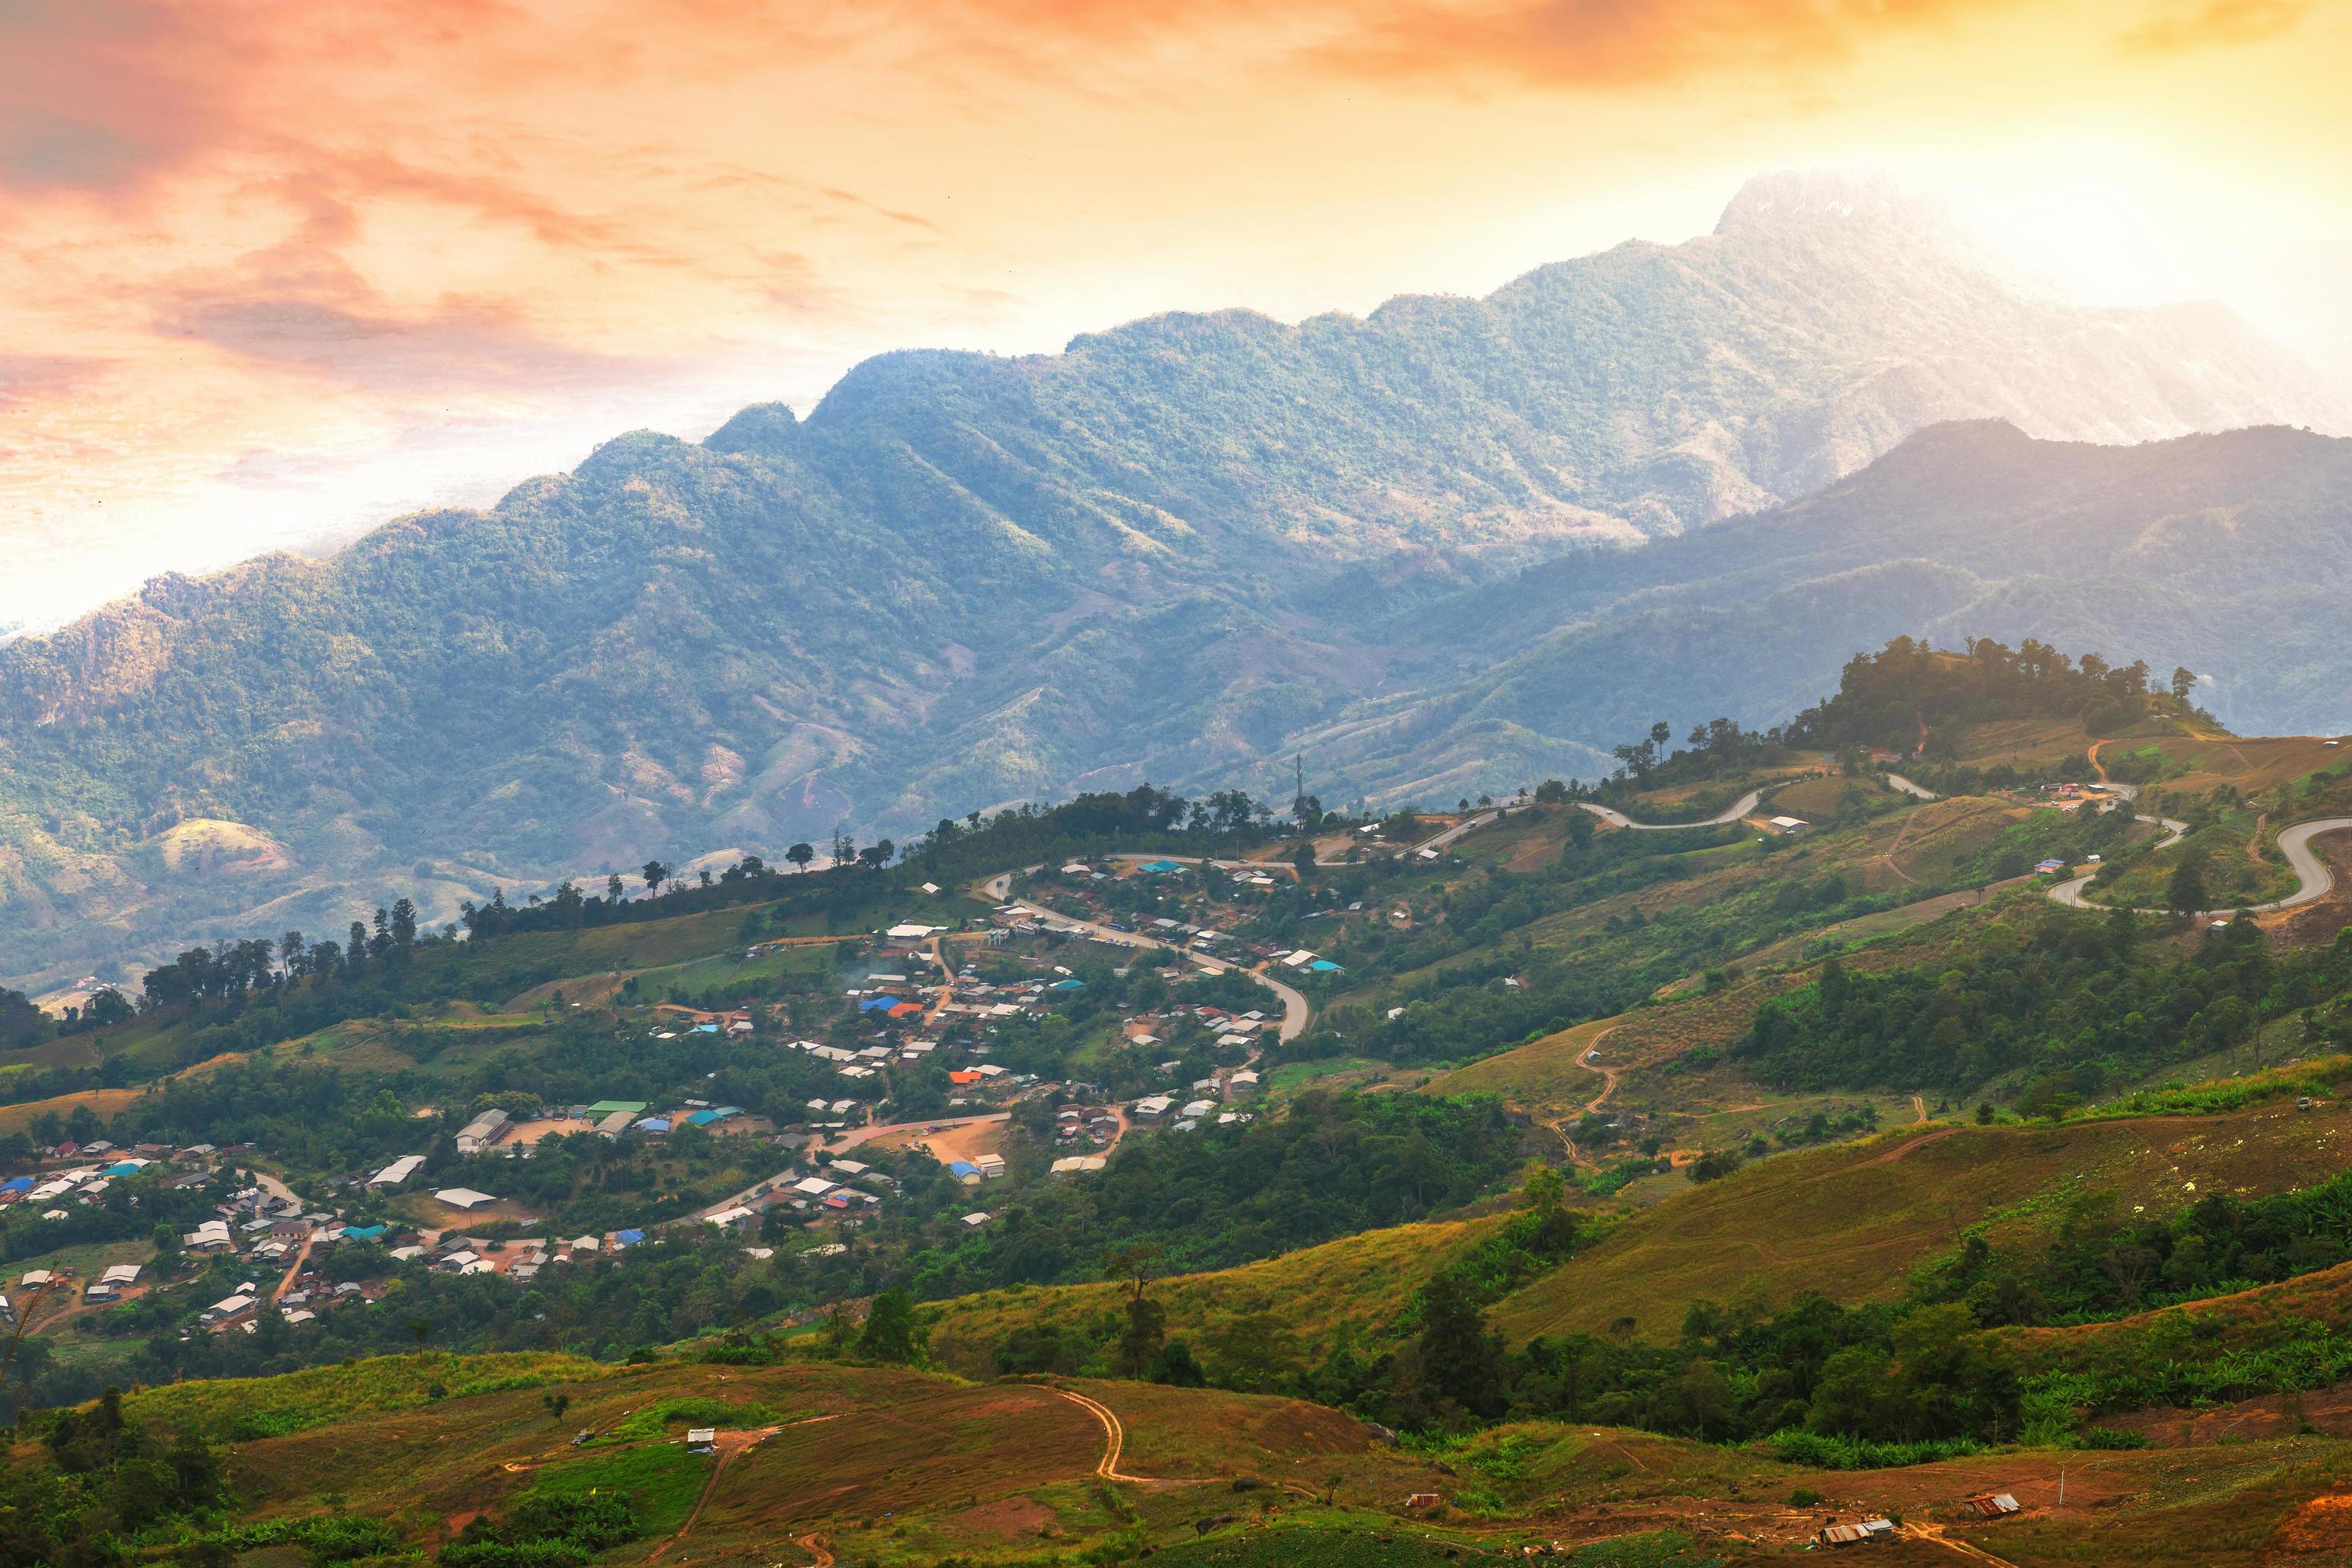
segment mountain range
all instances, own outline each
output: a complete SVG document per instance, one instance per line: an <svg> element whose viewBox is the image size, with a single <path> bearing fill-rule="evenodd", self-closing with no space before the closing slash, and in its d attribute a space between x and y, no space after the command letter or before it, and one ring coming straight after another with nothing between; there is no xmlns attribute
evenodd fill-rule
<svg viewBox="0 0 2352 1568"><path fill-rule="evenodd" d="M2097 310L2056 303L1985 258L1937 214L1867 177L1781 174L1748 184L1711 235L1675 247L1636 244L1535 271L1483 300L1416 298L1289 325L1242 311L1154 317L1030 358L905 352L860 364L803 421L777 405L748 408L699 445L640 432L605 444L574 472L522 483L489 510L406 517L323 562L272 555L202 581L168 576L55 634L0 647L0 974L58 978L99 957L151 958L191 936L348 920L355 887L405 891L438 919L462 896L724 848L774 854L795 839L907 831L978 805L1129 783L1281 787L1297 752L1324 798L1436 799L1605 767L1605 748L1658 718L1773 720L1822 694L1847 652L1895 631L2036 637L2207 672L2218 710L2267 729L2326 723L2351 659L2324 634L2352 504L2352 444L2284 426L2352 430L2352 412L2317 378L2216 306Z"/></svg>

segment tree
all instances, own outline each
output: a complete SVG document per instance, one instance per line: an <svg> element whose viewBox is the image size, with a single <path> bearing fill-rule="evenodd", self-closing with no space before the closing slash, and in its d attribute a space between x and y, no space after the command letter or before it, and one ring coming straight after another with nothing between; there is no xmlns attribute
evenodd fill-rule
<svg viewBox="0 0 2352 1568"><path fill-rule="evenodd" d="M2192 853L2183 853L2168 881L2166 899L2168 908L2184 913L2195 913L2204 908L2208 896L2204 879L2202 856Z"/></svg>
<svg viewBox="0 0 2352 1568"><path fill-rule="evenodd" d="M120 991L110 986L103 986L92 993L83 1009L82 1016L93 1026L102 1027L127 1021L134 1016L134 1009Z"/></svg>
<svg viewBox="0 0 2352 1568"><path fill-rule="evenodd" d="M661 884L670 876L671 868L657 859L649 859L641 868L642 879L649 890L657 897Z"/></svg>
<svg viewBox="0 0 2352 1568"><path fill-rule="evenodd" d="M1295 797L1291 812L1301 834L1311 834L1320 829L1326 814L1318 796L1303 793Z"/></svg>
<svg viewBox="0 0 2352 1568"><path fill-rule="evenodd" d="M1421 1332L1416 1344L1422 1381L1428 1391L1480 1417L1491 1418L1503 1413L1505 1355L1500 1337L1486 1330L1483 1314L1465 1282L1448 1270L1439 1274L1424 1288Z"/></svg>
<svg viewBox="0 0 2352 1568"><path fill-rule="evenodd" d="M624 901L625 889L624 880L617 873L608 875L606 885L606 893L608 901L615 905Z"/></svg>
<svg viewBox="0 0 2352 1568"><path fill-rule="evenodd" d="M895 1364L912 1364L923 1360L925 1337L917 1321L912 1296L904 1288L894 1288L876 1296L858 1340L858 1352L868 1360Z"/></svg>
<svg viewBox="0 0 2352 1568"><path fill-rule="evenodd" d="M1292 852L1291 858L1299 880L1303 884L1312 879L1316 865L1315 846L1310 842L1302 842Z"/></svg>
<svg viewBox="0 0 2352 1568"><path fill-rule="evenodd" d="M2169 679L2169 691L2176 700L2185 704L2195 689L2197 679L2193 672L2184 667L2176 667Z"/></svg>
<svg viewBox="0 0 2352 1568"><path fill-rule="evenodd" d="M418 913L416 908L409 899L404 896L396 900L390 910L390 934L395 947L404 951L413 945L416 934Z"/></svg>
<svg viewBox="0 0 2352 1568"><path fill-rule="evenodd" d="M1160 1302L1139 1291L1128 1301L1118 1342L1118 1363L1127 1376L1140 1378L1148 1376L1160 1359L1165 1344L1166 1310Z"/></svg>
<svg viewBox="0 0 2352 1568"><path fill-rule="evenodd" d="M410 1320L406 1326L415 1341L419 1356L423 1354L433 1326L429 1318L418 1317Z"/></svg>
<svg viewBox="0 0 2352 1568"><path fill-rule="evenodd" d="M1157 1384L1182 1387L1202 1387L1206 1385L1206 1373L1183 1340L1171 1340L1165 1345L1150 1370L1150 1381Z"/></svg>
<svg viewBox="0 0 2352 1568"><path fill-rule="evenodd" d="M798 842L791 846L785 853L785 858L799 870L805 871L814 858L814 851L811 843Z"/></svg>

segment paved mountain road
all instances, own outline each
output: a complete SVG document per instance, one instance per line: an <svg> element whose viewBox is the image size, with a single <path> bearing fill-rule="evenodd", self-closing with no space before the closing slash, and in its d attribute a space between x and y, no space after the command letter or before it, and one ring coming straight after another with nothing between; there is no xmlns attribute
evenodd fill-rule
<svg viewBox="0 0 2352 1568"><path fill-rule="evenodd" d="M1662 831L1723 825L1741 819L1754 811L1760 803L1763 792L1759 789L1748 792L1723 812L1706 819L1682 823L1644 823L1636 821L1612 808L1590 802L1579 802L1582 808L1614 826L1642 831Z"/></svg>
<svg viewBox="0 0 2352 1568"><path fill-rule="evenodd" d="M1011 908L1043 922L1081 932L1105 944L1154 948L1191 958L1217 972L1236 968L1280 997L1286 1012L1278 1036L1284 1042L1297 1038L1305 1029L1309 1015L1308 1004L1302 993L1261 971L1254 970L1139 932L1116 931L1103 924L1073 917L1034 904L1016 902Z"/></svg>
<svg viewBox="0 0 2352 1568"><path fill-rule="evenodd" d="M2311 848L2311 840L2325 834L2352 830L2352 817L2330 817L2296 824L2279 832L2278 847L2299 880L2297 889L2284 898L2236 910L2229 909L2197 911L2201 915L2268 912L2300 907L2327 896L2335 887L2334 873ZM2099 910L2117 907L2089 902L2083 895L2092 875L2084 875L2055 885L2048 890L2051 900L2067 907ZM2169 835L2156 847L2163 847L2178 841L2186 832L2186 825L2167 819L2141 817L2137 820L2158 822ZM2137 908L2134 912L2156 915L2173 911Z"/></svg>

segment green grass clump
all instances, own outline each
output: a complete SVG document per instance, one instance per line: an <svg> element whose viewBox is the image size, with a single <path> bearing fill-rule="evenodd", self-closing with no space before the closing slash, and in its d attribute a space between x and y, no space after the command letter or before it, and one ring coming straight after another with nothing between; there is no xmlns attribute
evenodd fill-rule
<svg viewBox="0 0 2352 1568"><path fill-rule="evenodd" d="M664 1534L681 1528L708 1479L712 1460L673 1444L657 1444L588 1457L543 1468L523 1499L575 1499L606 1493L625 1497L646 1534Z"/></svg>
<svg viewBox="0 0 2352 1568"><path fill-rule="evenodd" d="M757 1403L735 1403L711 1396L681 1396L661 1401L631 1413L604 1436L607 1441L624 1442L662 1438L670 1435L671 1428L702 1426L739 1428L779 1424L790 1418Z"/></svg>
<svg viewBox="0 0 2352 1568"><path fill-rule="evenodd" d="M1775 1458L1782 1462L1826 1469L1891 1468L1937 1462L1984 1451L1986 1446L1971 1438L1960 1437L1905 1442L1886 1442L1791 1429L1776 1433L1768 1440Z"/></svg>

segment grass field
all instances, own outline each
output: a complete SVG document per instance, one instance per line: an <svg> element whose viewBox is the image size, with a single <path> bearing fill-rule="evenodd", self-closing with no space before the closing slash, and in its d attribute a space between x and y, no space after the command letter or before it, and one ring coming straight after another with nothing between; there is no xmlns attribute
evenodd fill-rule
<svg viewBox="0 0 2352 1568"><path fill-rule="evenodd" d="M2126 757L2158 759L2163 770L2162 787L2168 791L2201 792L2227 783L2250 795L2347 763L2347 747L2324 745L2322 737L2198 738L2174 736L2145 741L2117 741L2103 743L2099 759L2111 767Z"/></svg>
<svg viewBox="0 0 2352 1568"><path fill-rule="evenodd" d="M615 1491L633 1502L638 1536L599 1560L614 1564L870 1563L908 1568L956 1557L976 1563L1158 1560L1203 1568L1416 1568L1545 1544L1583 1568L1726 1568L1787 1561L1824 1518L1885 1513L2027 1568L2063 1563L2260 1564L2341 1562L2345 1521L2330 1503L2352 1468L2352 1443L2305 1436L2131 1451L2004 1449L1905 1469L1824 1472L1777 1462L1760 1447L1695 1443L1628 1429L1547 1422L1516 1423L1421 1449L1388 1446L1352 1416L1296 1400L1118 1382L972 1384L924 1372L810 1362L727 1367L669 1360L620 1369L553 1355L388 1357L253 1382L135 1390L125 1402L132 1417L225 1436L241 1516L263 1521L344 1516L384 1521L421 1556L479 1515L499 1521L525 1498ZM1873 1563L1958 1562L1951 1548L1916 1534L1866 1549ZM1960 1500L1991 1489L2015 1492L2027 1511L1992 1524L1976 1521ZM727 1462L685 1450L672 1416L718 1426ZM1118 1479L1102 1476L1117 1424ZM568 1441L582 1427L601 1436L584 1449ZM1436 1509L1408 1510L1416 1492L1438 1498Z"/></svg>
<svg viewBox="0 0 2352 1568"><path fill-rule="evenodd" d="M1990 1221L1996 1238L2053 1227L2077 1200L2166 1214L2218 1191L2250 1195L2297 1187L2337 1172L2352 1138L2352 1109L2336 1100L2305 1113L2282 1098L2224 1115L2104 1119L2052 1126L1900 1128L1864 1142L1775 1156L1714 1183L1695 1186L1627 1219L1597 1246L1498 1303L1495 1321L1516 1342L1541 1334L1601 1331L1625 1316L1646 1336L1676 1332L1690 1301L1758 1290L1777 1306L1811 1289L1848 1303L1896 1293L1911 1267L1955 1247L1965 1226Z"/></svg>
<svg viewBox="0 0 2352 1568"><path fill-rule="evenodd" d="M1981 770L2005 764L2025 773L2084 754L2093 739L2074 718L2027 718L1979 723L1959 728L1949 736L1956 758Z"/></svg>
<svg viewBox="0 0 2352 1568"><path fill-rule="evenodd" d="M2094 902L2139 908L2166 908L2170 879L2184 858L2194 858L2202 867L2206 908L2227 908L2268 901L2292 891L2297 881L2267 839L2273 836L2252 811L2224 812L2217 822L2194 833L2177 845L2137 858L2108 878L2095 882L2085 894Z"/></svg>
<svg viewBox="0 0 2352 1568"><path fill-rule="evenodd" d="M1168 1278L1151 1286L1152 1295L1167 1310L1170 1332L1185 1335L1211 1365L1305 1350L1323 1342L1339 1325L1378 1326L1392 1321L1422 1281L1465 1254L1497 1221L1480 1219L1416 1225L1373 1231L1227 1270ZM1117 1308L1124 1287L1108 1281L1084 1285L1016 1288L955 1299L940 1304L933 1334L934 1353L950 1366L971 1376L992 1373L991 1351L1014 1328L1032 1323L1076 1323Z"/></svg>

